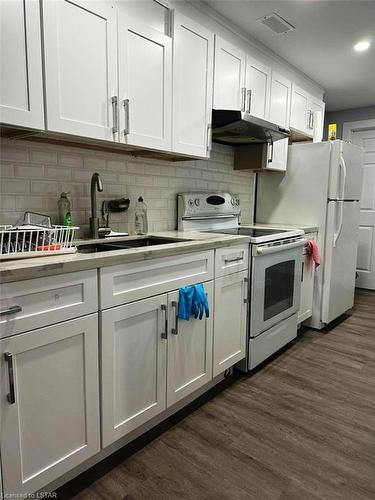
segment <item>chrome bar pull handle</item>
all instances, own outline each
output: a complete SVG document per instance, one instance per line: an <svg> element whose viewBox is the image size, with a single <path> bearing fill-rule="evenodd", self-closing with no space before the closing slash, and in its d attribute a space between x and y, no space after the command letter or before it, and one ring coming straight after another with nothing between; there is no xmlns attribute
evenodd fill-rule
<svg viewBox="0 0 375 500"><path fill-rule="evenodd" d="M209 124L207 126L207 152L210 152L212 148L212 126L213 125Z"/></svg>
<svg viewBox="0 0 375 500"><path fill-rule="evenodd" d="M249 280L246 276L244 279L244 289L245 291L244 296L245 294L244 299L244 303L247 304L248 302L248 284Z"/></svg>
<svg viewBox="0 0 375 500"><path fill-rule="evenodd" d="M18 305L15 305L3 310L0 310L0 317L3 316L14 314L15 314L22 311L22 307Z"/></svg>
<svg viewBox="0 0 375 500"><path fill-rule="evenodd" d="M231 258L225 258L224 260L224 264L239 262L243 260L243 256L237 256L239 257Z"/></svg>
<svg viewBox="0 0 375 500"><path fill-rule="evenodd" d="M129 104L129 99L124 99L123 102L124 111L125 123L123 132L125 136L129 134L130 132L130 123Z"/></svg>
<svg viewBox="0 0 375 500"><path fill-rule="evenodd" d="M247 107L246 111L249 115L250 114L251 106L251 100L252 92L250 88L248 91L247 89Z"/></svg>
<svg viewBox="0 0 375 500"><path fill-rule="evenodd" d="M4 358L8 365L9 387L9 392L6 397L9 404L14 404L15 402L15 395L14 378L13 361L13 357L11 353L9 352L5 352L4 354Z"/></svg>
<svg viewBox="0 0 375 500"><path fill-rule="evenodd" d="M171 333L174 335L178 335L178 302L176 301L172 301L171 305L175 312L175 324L174 328L171 329Z"/></svg>
<svg viewBox="0 0 375 500"><path fill-rule="evenodd" d="M164 329L161 334L161 338L163 339L167 339L168 337L168 332L167 327L168 329L167 312L167 306L164 304L161 305L161 310L164 314Z"/></svg>
<svg viewBox="0 0 375 500"><path fill-rule="evenodd" d="M243 87L241 89L241 111L244 112L245 112L246 102L246 89L247 88Z"/></svg>
<svg viewBox="0 0 375 500"><path fill-rule="evenodd" d="M118 97L116 96L112 96L111 101L112 105L113 121L112 133L114 134L118 132Z"/></svg>
<svg viewBox="0 0 375 500"><path fill-rule="evenodd" d="M269 144L271 152L270 157L268 160L268 163L272 163L273 161L274 147L274 143L273 142L269 143Z"/></svg>

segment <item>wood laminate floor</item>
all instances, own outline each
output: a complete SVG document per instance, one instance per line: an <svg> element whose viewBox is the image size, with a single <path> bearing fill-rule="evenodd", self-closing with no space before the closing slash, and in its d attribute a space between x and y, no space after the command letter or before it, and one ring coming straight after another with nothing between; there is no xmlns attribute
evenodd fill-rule
<svg viewBox="0 0 375 500"><path fill-rule="evenodd" d="M182 499L313 500L375 500L375 292L357 291L355 308L352 315L327 332L307 331L285 351L253 375L237 378L217 394L90 485L76 496L76 500L133 499L164 500Z"/></svg>

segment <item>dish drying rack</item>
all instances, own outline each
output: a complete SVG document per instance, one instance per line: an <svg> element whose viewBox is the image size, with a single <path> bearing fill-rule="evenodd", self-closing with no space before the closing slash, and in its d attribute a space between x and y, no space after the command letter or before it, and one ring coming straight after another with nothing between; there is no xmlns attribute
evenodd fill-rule
<svg viewBox="0 0 375 500"><path fill-rule="evenodd" d="M23 221L14 225L0 225L0 260L4 260L63 254L75 253L78 250L74 244L74 236L79 227L73 226L50 225L50 217L30 212L25 212ZM42 221L43 225L36 224L33 220Z"/></svg>

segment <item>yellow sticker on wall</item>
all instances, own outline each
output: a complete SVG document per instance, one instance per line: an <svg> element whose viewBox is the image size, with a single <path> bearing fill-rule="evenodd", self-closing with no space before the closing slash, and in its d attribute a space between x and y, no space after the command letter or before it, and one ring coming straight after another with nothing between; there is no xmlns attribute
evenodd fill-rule
<svg viewBox="0 0 375 500"><path fill-rule="evenodd" d="M335 124L328 124L328 140L335 140L337 136L337 124L333 123Z"/></svg>

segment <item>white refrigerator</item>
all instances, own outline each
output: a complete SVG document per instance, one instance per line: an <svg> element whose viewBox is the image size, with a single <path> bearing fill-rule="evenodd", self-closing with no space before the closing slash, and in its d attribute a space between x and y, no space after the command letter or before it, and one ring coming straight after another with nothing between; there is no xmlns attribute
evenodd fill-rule
<svg viewBox="0 0 375 500"><path fill-rule="evenodd" d="M262 173L258 175L256 202L256 222L290 225L313 225L319 227L318 242L322 263L316 272L314 284L313 315L307 323L311 327L320 329L353 307L355 283L358 234L359 230L360 200L362 188L362 176L363 150L357 146L338 140L332 142L310 143L302 143L289 146L287 171L283 174L275 173Z"/></svg>

